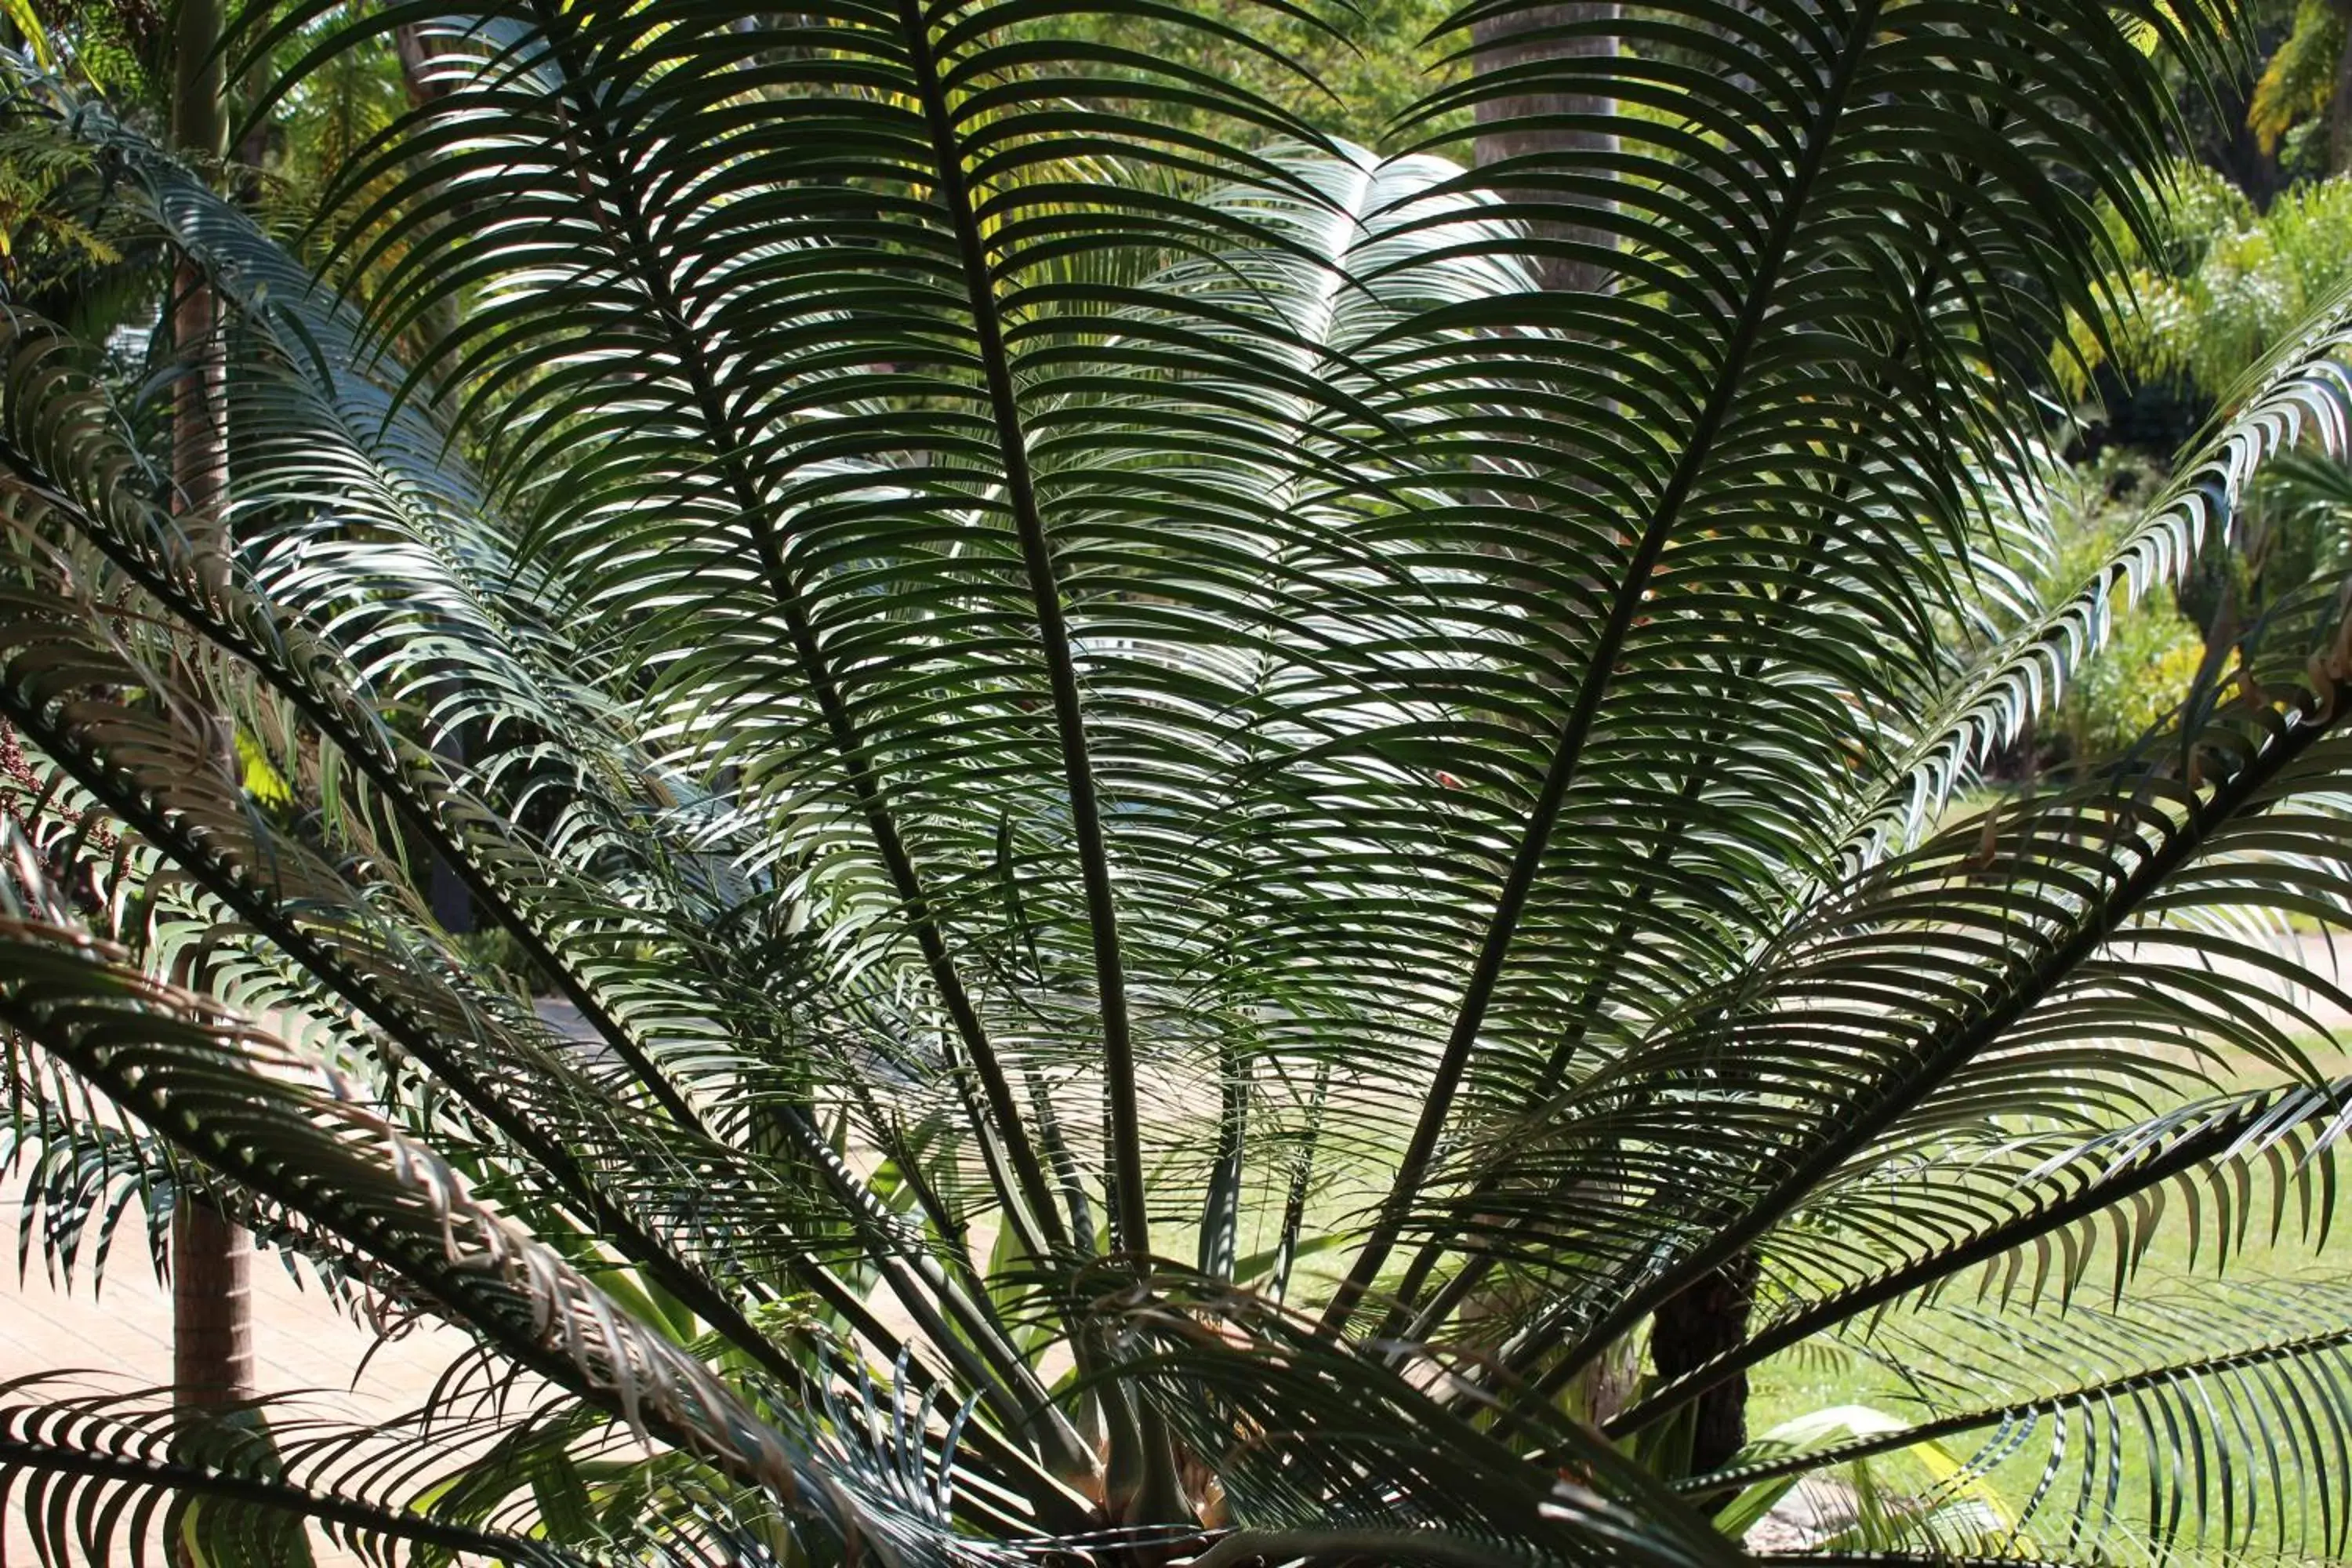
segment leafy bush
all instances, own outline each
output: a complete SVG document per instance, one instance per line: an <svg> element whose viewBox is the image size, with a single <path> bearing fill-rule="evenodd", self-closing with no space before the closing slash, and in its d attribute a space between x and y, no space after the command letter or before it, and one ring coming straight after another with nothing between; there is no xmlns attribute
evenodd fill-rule
<svg viewBox="0 0 2352 1568"><path fill-rule="evenodd" d="M2110 226L2124 268L2110 281L2127 307L2113 316L2077 311L2053 364L2063 387L2073 397L2086 395L2094 371L2111 362L2132 378L2185 375L2210 398L2233 395L2246 375L2293 334L2352 288L2352 178L2331 179L2290 188L2262 214L2220 174L2183 162L2165 172L2164 226L2151 236L2137 236L2118 218Z"/></svg>

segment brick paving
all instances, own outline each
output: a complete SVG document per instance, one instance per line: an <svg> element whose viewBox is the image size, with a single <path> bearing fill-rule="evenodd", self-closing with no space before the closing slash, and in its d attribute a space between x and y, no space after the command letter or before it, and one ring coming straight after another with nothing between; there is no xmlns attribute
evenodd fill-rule
<svg viewBox="0 0 2352 1568"><path fill-rule="evenodd" d="M69 1290L47 1279L37 1244L27 1273L20 1279L14 1256L21 1205L14 1194L0 1202L0 1383L29 1374L78 1370L93 1373L89 1387L126 1392L169 1384L172 1373L170 1295L155 1277L146 1254L143 1218L135 1209L123 1220L100 1288L94 1291L88 1272L88 1248ZM469 1342L455 1330L424 1326L379 1345L373 1331L345 1317L310 1279L298 1286L274 1253L259 1253L253 1268L257 1383L263 1393L303 1391L305 1406L319 1413L383 1419L422 1405L442 1373L467 1351ZM32 1568L37 1561L15 1497L10 1497L0 1556L6 1568ZM313 1537L320 1568L358 1563ZM130 1563L128 1542L118 1542L113 1562Z"/></svg>

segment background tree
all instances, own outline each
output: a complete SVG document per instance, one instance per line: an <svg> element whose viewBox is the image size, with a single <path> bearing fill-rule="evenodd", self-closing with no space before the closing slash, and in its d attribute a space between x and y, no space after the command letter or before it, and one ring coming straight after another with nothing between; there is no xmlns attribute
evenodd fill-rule
<svg viewBox="0 0 2352 1568"><path fill-rule="evenodd" d="M2302 0L2294 8L2291 28L2264 66L2246 109L2246 121L2266 155L2278 155L2300 121L2306 128L2310 152L2297 149L2288 153L2290 163L2315 166L2318 174L2335 174L2352 167L2352 48L2347 48L2346 11L2326 0Z"/></svg>
<svg viewBox="0 0 2352 1568"><path fill-rule="evenodd" d="M1605 71L1593 71L1577 83L1589 90L1563 92L1564 78L1542 68L1549 61L1574 57L1608 61L1619 54L1615 0L1580 0L1552 6L1491 8L1471 24L1474 68L1498 90L1480 92L1475 106L1475 161L1524 211L1533 214L1549 205L1558 216L1536 218L1533 233L1549 243L1532 263L1548 288L1588 291L1604 289L1613 278L1614 227L1595 221L1612 210L1616 106ZM1524 183L1537 170L1548 179Z"/></svg>

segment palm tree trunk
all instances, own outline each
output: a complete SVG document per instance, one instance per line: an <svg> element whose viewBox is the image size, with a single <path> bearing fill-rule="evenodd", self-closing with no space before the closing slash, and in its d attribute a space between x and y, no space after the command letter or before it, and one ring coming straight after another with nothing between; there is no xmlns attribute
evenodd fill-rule
<svg viewBox="0 0 2352 1568"><path fill-rule="evenodd" d="M226 572L226 542L219 534L226 489L227 458L223 416L225 368L221 352L215 300L201 269L184 261L173 278L173 333L182 370L175 398L173 426L174 510L198 553L199 569L208 579ZM182 0L175 16L171 130L174 147L205 166L216 165L226 152L224 58L218 49L223 29L223 0Z"/></svg>
<svg viewBox="0 0 2352 1568"><path fill-rule="evenodd" d="M226 581L228 557L221 522L227 485L227 453L224 425L225 374L215 301L203 271L184 262L175 272L173 334L181 362L173 411L173 450L174 512L195 550L198 573L210 584Z"/></svg>
<svg viewBox="0 0 2352 1568"><path fill-rule="evenodd" d="M253 1335L250 1310L250 1239L241 1228L183 1188L172 1216L174 1400L184 1412L207 1411L250 1397L254 1391ZM175 512L196 551L197 571L210 584L226 580L228 558L222 520L227 487L224 363L215 301L201 270L184 263L174 279L172 330L183 369L174 401L173 466ZM223 64L216 49L222 29L222 0L183 0L176 17L172 128L177 147L201 161L218 161L226 147ZM235 767L234 744L222 724L219 762Z"/></svg>
<svg viewBox="0 0 2352 1568"><path fill-rule="evenodd" d="M1615 100L1597 94L1557 93L1500 96L1476 104L1475 159L1482 167L1536 154L1594 155L1614 153L1619 142L1604 121L1615 112ZM1498 71L1538 59L1614 54L1615 39L1603 35L1562 39L1541 37L1548 29L1618 17L1618 0L1579 0L1575 3L1523 8L1474 24L1473 36L1479 71ZM1604 261L1553 256L1540 258L1536 268L1546 289L1596 292L1607 286L1612 272ZM1613 247L1606 231L1565 220L1534 226L1539 237ZM1560 194L1538 188L1507 187L1503 194L1518 199L1559 202ZM1539 126L1515 123L1539 118L1549 122Z"/></svg>
<svg viewBox="0 0 2352 1568"><path fill-rule="evenodd" d="M257 1393L250 1296L252 1248L247 1233L184 1186L177 1194L172 1215L171 1247L173 1324L173 1404L180 1442L190 1456L203 1458L225 1435L212 1423ZM205 1568L205 1560L191 1535L191 1520L183 1503L167 1513L165 1532L173 1568Z"/></svg>
<svg viewBox="0 0 2352 1568"><path fill-rule="evenodd" d="M251 1241L244 1230L193 1194L183 1193L173 1208L172 1231L174 1383L182 1409L208 1410L251 1397L255 1390L253 1334L250 1308Z"/></svg>

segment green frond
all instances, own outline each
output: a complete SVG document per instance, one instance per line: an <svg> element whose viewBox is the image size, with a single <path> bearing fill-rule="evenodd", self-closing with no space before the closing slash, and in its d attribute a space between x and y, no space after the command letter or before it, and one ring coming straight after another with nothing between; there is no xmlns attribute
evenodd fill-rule
<svg viewBox="0 0 2352 1568"><path fill-rule="evenodd" d="M155 1140L137 1137L114 1128L72 1124L41 1115L41 1097L32 1094L16 1072L8 1086L12 1106L33 1105L32 1114L19 1110L0 1130L0 1180L20 1180L15 1265L19 1279L31 1275L31 1256L37 1241L51 1287L72 1289L85 1275L94 1300L101 1289L110 1256L133 1204L144 1211L147 1250L159 1273L164 1264L164 1225L176 1194L166 1157Z"/></svg>
<svg viewBox="0 0 2352 1568"><path fill-rule="evenodd" d="M547 1568L597 1561L520 1535L447 1523L397 1500L411 1481L395 1443L404 1434L394 1431L309 1430L264 1406L242 1411L199 1433L173 1415L168 1400L77 1388L58 1378L37 1374L0 1384L0 1490L19 1487L34 1548L45 1561L151 1562L153 1537L173 1515L200 1511L207 1549L224 1561L287 1561L289 1527L316 1523L336 1545L383 1561L395 1543L428 1550ZM268 1427L242 1422L268 1415Z"/></svg>
<svg viewBox="0 0 2352 1568"><path fill-rule="evenodd" d="M2084 1139L2058 1130L1990 1120L1975 1139L1959 1134L1910 1160L1860 1168L1821 1190L1761 1248L1771 1278L1763 1293L1771 1303L1737 1352L1645 1395L1607 1424L1614 1434L1640 1431L1708 1387L1775 1354L1912 1298L1922 1304L1966 1293L1965 1279L1977 1275L1976 1298L2029 1316L2047 1304L2062 1311L2079 1296L2121 1303L2158 1237L2186 1229L2191 1267L2203 1256L2217 1272L2253 1240L2275 1246L2292 1231L2311 1247L2324 1247L2334 1229L2338 1145L2348 1128L2352 1079L2324 1087L2252 1090L2201 1100Z"/></svg>
<svg viewBox="0 0 2352 1568"><path fill-rule="evenodd" d="M2079 1307L2039 1331L2007 1319L1986 1321L2000 1350L1990 1364L1982 1338L1972 1337L1958 1363L1940 1366L1933 1340L1885 1347L1914 1371L1924 1413L1907 1426L1797 1454L1756 1453L1750 1461L1685 1484L1694 1489L1740 1484L1979 1433L1975 1452L1944 1484L1953 1492L2001 1468L2023 1465L2032 1475L2013 1518L1969 1536L1938 1535L1956 1516L1920 1507L1890 1550L2063 1561L2156 1561L2200 1549L2236 1560L2327 1560L2342 1555L2352 1526L2352 1499L2337 1458L2351 1425L2342 1290L2331 1285L2208 1289L2195 1299L2150 1300L2116 1313ZM1973 1316L1963 1310L1945 1314L1955 1327Z"/></svg>
<svg viewBox="0 0 2352 1568"><path fill-rule="evenodd" d="M2205 6L1777 0L1622 13L1490 0L1444 19L1396 158L1333 142L1307 80L1325 65L1320 14L1291 5L419 4L254 6L233 72L336 162L294 247L110 114L11 66L0 134L79 161L42 199L101 214L222 310L225 558L194 542L163 454L189 346L158 342L150 396L36 310L0 321L0 707L30 781L4 794L10 849L0 1017L54 1230L147 1155L142 1138L288 1248L458 1322L554 1398L425 1495L371 1494L347 1524L436 1552L555 1560L1720 1563L1722 1491L1784 1461L1693 1479L1665 1445L1619 1451L1570 1390L1710 1279L1752 1279L1753 1321L1648 1385L1611 1435L1650 1426L1781 1352L1835 1347L1916 1368L1934 1396L1874 1444L2014 1434L2134 1400L2180 1426L2194 1378L2231 1378L2237 1410L2312 1413L2281 1463L2325 1469L2314 1371L2344 1326L2322 1294L2276 1353L2181 1352L2194 1313L2162 1322L2127 1265L2158 1226L2331 1234L2341 1096L2287 991L2352 1002L2259 940L2279 913L2352 924L2352 749L2340 732L2347 638L2332 578L2227 628L2160 721L2105 767L1948 821L1985 757L2078 680L2117 605L2242 544L2242 498L2283 452L2346 451L2342 312L2315 317L2080 584L2042 603L2053 457L2038 365L2071 321L2109 353L2118 278L2158 252L2182 76L2191 91L2238 58L2241 22ZM76 1506L92 1519L199 1489L148 1442L95 1427ZM1982 1315L2025 1346L1967 1401L1957 1345L1897 1342L1998 1268ZM2121 1518L2097 1486L2032 1497L2008 1542L2059 1558ZM2237 1551L2250 1535L2240 1472L2200 1496L2169 1479L2146 1516ZM1992 1551L1954 1512L1893 1510L1889 1550ZM336 1478L256 1475L262 1512L347 1497ZM2230 1059L2290 1081L2177 1110ZM440 878L489 929L473 949L441 928ZM2098 1323L2072 1377L2035 1380L2074 1324ZM64 1473L67 1426L0 1462ZM513 994L493 943L551 989L546 1012ZM1479 48L1497 27L1547 46L1497 67ZM394 44L425 58L412 95L389 89ZM2205 1321L2235 1335L2246 1314L2217 1298Z"/></svg>
<svg viewBox="0 0 2352 1568"><path fill-rule="evenodd" d="M1605 1304L1544 1379L1551 1386L1672 1291L1755 1242L1839 1172L2052 1093L2053 1082L2084 1064L2075 1047L2103 1041L2105 1059L2128 1071L2132 1044L2210 1031L2308 1076L2301 1052L2188 964L2147 966L2136 974L2100 962L2112 942L2163 924L2166 892L2231 860L2240 837L2258 838L2268 813L2340 793L2347 753L2336 734L2336 685L2326 663L2344 637L2334 595L2315 595L2249 632L2240 666L2189 696L2177 721L2104 776L1960 824L1864 875L1815 911L1734 989L1696 998L1686 1013L1575 1087L1544 1120L1578 1134L1513 1146L1507 1184L1541 1194L1578 1193L1576 1247L1554 1243L1581 1279L1522 1334L1517 1357L1542 1355L1588 1298ZM1657 1119L1688 1120L1693 1102L1706 1103L1713 1195L1679 1262L1661 1269L1654 1261L1696 1205L1658 1202L1676 1166ZM1529 1251L1540 1209L1514 1215L1513 1246Z"/></svg>
<svg viewBox="0 0 2352 1568"><path fill-rule="evenodd" d="M582 1275L469 1195L458 1175L360 1106L338 1075L289 1055L241 1021L215 1016L202 1002L126 969L73 932L13 921L1 934L12 956L0 1020L69 1064L110 1099L182 1148L310 1218L429 1290L443 1305L532 1371L612 1404L632 1426L656 1426L713 1446L719 1461L761 1479L782 1479L792 1462L782 1442L749 1415L731 1414L730 1397L706 1371L604 1301Z"/></svg>

